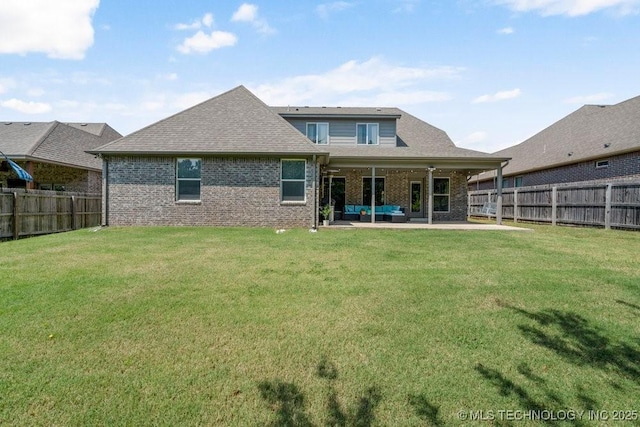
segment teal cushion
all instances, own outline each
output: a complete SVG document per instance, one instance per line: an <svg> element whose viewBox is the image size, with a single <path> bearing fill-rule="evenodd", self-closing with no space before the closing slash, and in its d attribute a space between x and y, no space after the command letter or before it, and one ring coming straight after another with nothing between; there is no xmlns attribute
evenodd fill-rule
<svg viewBox="0 0 640 427"><path fill-rule="evenodd" d="M355 206L353 205L345 205L345 212L347 213L351 213L355 212Z"/></svg>

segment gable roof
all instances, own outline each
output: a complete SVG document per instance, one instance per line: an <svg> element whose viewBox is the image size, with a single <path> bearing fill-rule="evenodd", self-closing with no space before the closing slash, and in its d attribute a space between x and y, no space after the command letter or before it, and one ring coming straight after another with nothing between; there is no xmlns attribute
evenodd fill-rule
<svg viewBox="0 0 640 427"><path fill-rule="evenodd" d="M395 147L372 146L366 145L326 145L331 157L369 159L379 158L412 159L441 159L508 160L502 156L457 147L445 132L396 107L373 108L353 107L272 107L274 111L278 112L281 116L291 118L328 119L396 119L396 129L397 139Z"/></svg>
<svg viewBox="0 0 640 427"><path fill-rule="evenodd" d="M0 150L13 160L24 160L57 164L72 167L100 170L102 165L100 160L85 152L122 136L105 123L69 124L53 121L51 122L0 122Z"/></svg>
<svg viewBox="0 0 640 427"><path fill-rule="evenodd" d="M586 105L558 121L522 143L497 152L496 154L512 157L509 165L504 168L503 175L512 175L585 161L606 158L610 156L640 150L640 96L612 105ZM493 174L483 175L483 179L491 178Z"/></svg>
<svg viewBox="0 0 640 427"><path fill-rule="evenodd" d="M243 86L239 86L231 90L144 128L118 140L91 151L92 153L113 154L190 154L194 155L211 154L250 154L255 155L298 154L302 155L327 154L319 149L281 117Z"/></svg>

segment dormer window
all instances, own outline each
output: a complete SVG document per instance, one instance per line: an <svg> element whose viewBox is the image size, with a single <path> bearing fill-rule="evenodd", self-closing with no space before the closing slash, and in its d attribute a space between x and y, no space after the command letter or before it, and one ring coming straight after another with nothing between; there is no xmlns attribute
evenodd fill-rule
<svg viewBox="0 0 640 427"><path fill-rule="evenodd" d="M357 138L357 144L362 145L379 145L379 127L378 123L358 123L357 126L357 130L356 134Z"/></svg>
<svg viewBox="0 0 640 427"><path fill-rule="evenodd" d="M320 145L325 145L329 143L329 123L307 123L306 128L306 134L309 139L314 143Z"/></svg>

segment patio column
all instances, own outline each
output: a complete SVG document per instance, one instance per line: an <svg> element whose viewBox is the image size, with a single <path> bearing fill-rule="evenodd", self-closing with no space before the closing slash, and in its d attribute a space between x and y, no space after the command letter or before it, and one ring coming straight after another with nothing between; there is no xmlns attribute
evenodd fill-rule
<svg viewBox="0 0 640 427"><path fill-rule="evenodd" d="M375 224L375 195L376 191L375 182L375 166L371 166L371 200L371 222Z"/></svg>
<svg viewBox="0 0 640 427"><path fill-rule="evenodd" d="M496 184L497 192L496 217L496 225L502 225L502 180L503 182L502 173L502 164L499 165L497 172L497 180Z"/></svg>
<svg viewBox="0 0 640 427"><path fill-rule="evenodd" d="M432 221L433 215L433 171L436 169L432 166L431 165L428 169L428 224L432 224L433 220Z"/></svg>

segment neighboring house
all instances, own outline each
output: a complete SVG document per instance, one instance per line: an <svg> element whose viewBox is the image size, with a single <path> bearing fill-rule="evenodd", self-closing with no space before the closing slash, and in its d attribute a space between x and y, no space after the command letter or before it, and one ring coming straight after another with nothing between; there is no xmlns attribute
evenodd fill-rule
<svg viewBox="0 0 640 427"><path fill-rule="evenodd" d="M52 122L0 122L0 151L27 171L34 178L33 182L27 183L19 179L15 173L10 169L5 160L0 167L0 187L101 193L101 160L85 152L122 137L119 133L105 123L61 123L53 120Z"/></svg>
<svg viewBox="0 0 640 427"><path fill-rule="evenodd" d="M336 211L346 204L369 205L393 204L402 207L408 216L428 218L430 212L435 220L465 220L467 207L466 187L467 175L497 168L506 159L499 156L456 148L445 133L396 108L333 108L269 107L244 87L239 87L92 151L103 158L104 202L103 222L107 225L199 225L301 227L316 226L323 197L328 198L328 181L332 182L332 199L336 199ZM432 179L432 192L427 191Z"/></svg>
<svg viewBox="0 0 640 427"><path fill-rule="evenodd" d="M586 105L518 145L497 152L496 155L512 158L507 166L503 168L502 188L566 183L571 182L617 180L629 178L640 178L640 96L614 105ZM469 184L469 190L496 189L496 172L490 171L473 177Z"/></svg>

